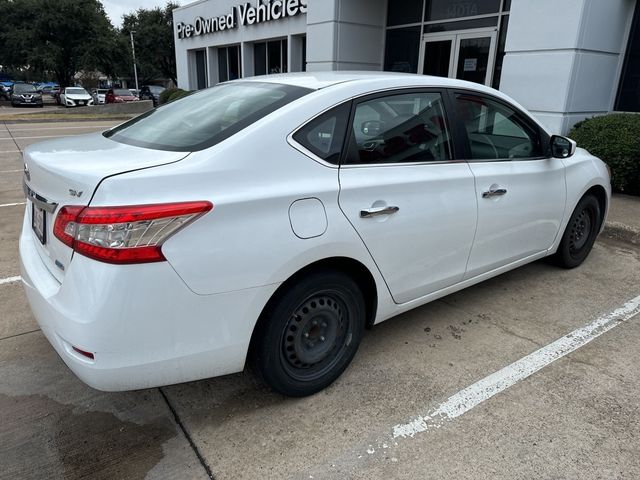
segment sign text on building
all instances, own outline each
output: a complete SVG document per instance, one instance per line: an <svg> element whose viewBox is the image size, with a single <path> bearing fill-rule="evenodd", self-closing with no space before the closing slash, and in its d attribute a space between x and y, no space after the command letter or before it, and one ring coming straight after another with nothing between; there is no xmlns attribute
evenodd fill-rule
<svg viewBox="0 0 640 480"><path fill-rule="evenodd" d="M307 13L306 0L268 0L264 2L259 0L255 7L249 3L232 7L230 14L207 18L197 17L191 25L180 22L176 24L177 35L179 39L214 33L221 31L233 29L238 27L272 21Z"/></svg>

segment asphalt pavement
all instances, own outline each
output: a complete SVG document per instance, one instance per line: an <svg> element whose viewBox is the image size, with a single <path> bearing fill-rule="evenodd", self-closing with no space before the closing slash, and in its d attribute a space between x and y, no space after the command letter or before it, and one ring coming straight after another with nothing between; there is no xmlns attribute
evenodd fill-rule
<svg viewBox="0 0 640 480"><path fill-rule="evenodd" d="M69 371L40 332L30 312L19 279L17 243L23 210L21 150L28 144L54 137L100 131L114 122L57 123L0 125L0 478L182 479L199 478L234 479L292 478L297 479L392 479L640 479L640 368L640 314L640 246L602 234L586 262L575 270L563 270L541 260L392 319L368 331L352 366L327 390L306 399L289 399L272 393L248 373L135 392L105 393L88 388ZM623 223L623 210L640 219L640 204L631 199L619 213Z"/></svg>

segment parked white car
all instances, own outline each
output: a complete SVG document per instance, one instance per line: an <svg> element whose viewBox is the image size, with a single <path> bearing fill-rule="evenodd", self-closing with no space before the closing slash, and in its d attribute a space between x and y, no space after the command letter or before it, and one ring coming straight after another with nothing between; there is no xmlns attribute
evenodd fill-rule
<svg viewBox="0 0 640 480"><path fill-rule="evenodd" d="M66 364L86 383L101 390L128 390L182 382L242 371L248 358L272 388L288 396L314 394L334 381L351 362L366 328L413 308L551 254L565 268L583 263L604 223L611 195L608 169L603 162L564 137L550 135L530 114L501 92L476 84L426 76L384 73L325 72L266 76L221 84L158 108L101 134L68 137L30 146L24 152L27 205L20 242L22 276L30 305L42 330Z"/></svg>
<svg viewBox="0 0 640 480"><path fill-rule="evenodd" d="M106 103L106 95L109 89L102 89L100 88L95 90L95 96L97 97L98 103L98 104L102 104L101 105Z"/></svg>
<svg viewBox="0 0 640 480"><path fill-rule="evenodd" d="M84 88L80 87L66 87L60 94L60 104L66 107L71 107L93 105L94 101L92 96Z"/></svg>

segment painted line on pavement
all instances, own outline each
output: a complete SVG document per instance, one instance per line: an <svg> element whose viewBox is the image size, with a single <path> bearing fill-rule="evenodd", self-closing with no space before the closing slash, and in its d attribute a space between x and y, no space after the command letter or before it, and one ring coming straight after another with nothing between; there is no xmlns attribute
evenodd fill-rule
<svg viewBox="0 0 640 480"><path fill-rule="evenodd" d="M43 130L52 130L75 129L81 129L104 128L108 128L112 127L118 123L112 123L114 124L102 125L91 125L71 126L49 127L24 128L11 128L7 127L7 131L8 130L12 132L22 131Z"/></svg>
<svg viewBox="0 0 640 480"><path fill-rule="evenodd" d="M0 279L0 285L5 284L13 283L21 281L21 276L12 276L14 277L9 277L2 279Z"/></svg>
<svg viewBox="0 0 640 480"><path fill-rule="evenodd" d="M410 421L393 427L393 439L412 437L422 432L440 428L445 424L464 414L485 401L523 380L555 361L584 346L601 335L625 322L640 313L640 296L637 296L619 308L601 316L585 326L581 327L532 353L471 385L449 397L445 402ZM376 451L371 446L366 452L371 454Z"/></svg>
<svg viewBox="0 0 640 480"><path fill-rule="evenodd" d="M7 153L21 153L21 151L16 149L17 150L8 150L0 151L0 154ZM8 140L14 140L12 139L5 139Z"/></svg>
<svg viewBox="0 0 640 480"><path fill-rule="evenodd" d="M65 134L61 135L55 135L35 136L23 136L25 137L17 136L13 136L14 141L15 140L30 139L51 138L57 138L69 136L74 136L74 134Z"/></svg>
<svg viewBox="0 0 640 480"><path fill-rule="evenodd" d="M14 203L0 204L0 208L3 207L8 207L15 206L24 205L27 203L25 202L18 202Z"/></svg>
<svg viewBox="0 0 640 480"><path fill-rule="evenodd" d="M14 170L6 170L0 171L0 173L12 173L23 172L23 169L16 169Z"/></svg>

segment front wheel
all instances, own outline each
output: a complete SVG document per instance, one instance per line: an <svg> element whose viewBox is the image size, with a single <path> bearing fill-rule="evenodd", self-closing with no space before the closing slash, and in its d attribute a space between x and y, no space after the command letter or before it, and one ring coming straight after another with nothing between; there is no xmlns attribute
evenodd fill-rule
<svg viewBox="0 0 640 480"><path fill-rule="evenodd" d="M310 395L324 389L340 376L350 363L358 348L363 334L365 319L365 306L362 292L356 283L348 276L339 272L321 271L304 277L295 283L264 311L255 334L252 349L253 365L268 385L276 391L287 396L300 397Z"/></svg>
<svg viewBox="0 0 640 480"><path fill-rule="evenodd" d="M596 197L590 194L583 197L576 207L568 223L562 238L560 245L556 254L556 260L559 265L565 268L573 268L579 266L586 258L590 252L601 227L601 221L600 206Z"/></svg>

